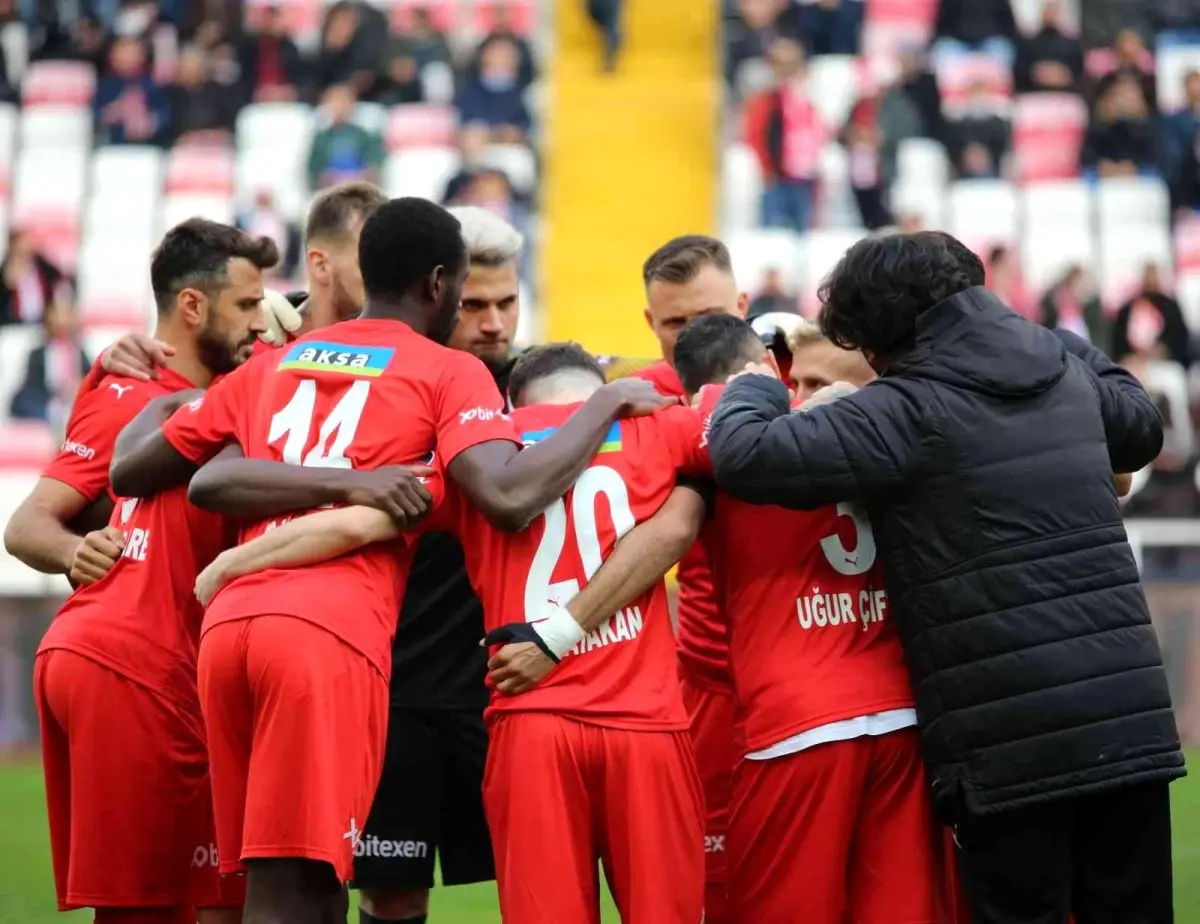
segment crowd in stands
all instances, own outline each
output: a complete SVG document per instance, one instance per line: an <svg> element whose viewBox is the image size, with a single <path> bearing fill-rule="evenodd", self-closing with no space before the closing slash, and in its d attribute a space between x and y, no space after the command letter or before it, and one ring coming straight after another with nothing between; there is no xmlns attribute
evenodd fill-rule
<svg viewBox="0 0 1200 924"><path fill-rule="evenodd" d="M496 210L531 238L537 186L535 97L535 0L339 0L335 2L251 0L0 0L0 404L0 416L57 423L75 391L80 367L117 328L145 327L152 312L145 262L163 229L192 214L231 222L275 240L283 256L275 286L303 283L302 223L310 198L330 185L359 178L382 184L391 195L419 195L452 204L475 204Z"/></svg>
<svg viewBox="0 0 1200 924"><path fill-rule="evenodd" d="M725 229L742 283L774 303L811 313L820 278L854 238L879 229L943 228L960 237L984 258L990 287L1027 318L1088 337L1138 373L1160 398L1173 430L1165 465L1188 463L1193 453L1193 412L1200 403L1200 352L1200 1L1186 0L731 0L726 5L726 77L731 105L724 171Z"/></svg>

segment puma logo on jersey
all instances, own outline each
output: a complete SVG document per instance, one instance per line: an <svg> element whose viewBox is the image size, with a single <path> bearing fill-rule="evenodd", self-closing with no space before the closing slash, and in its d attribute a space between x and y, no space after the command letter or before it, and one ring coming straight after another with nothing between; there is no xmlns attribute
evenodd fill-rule
<svg viewBox="0 0 1200 924"><path fill-rule="evenodd" d="M115 383L109 383L108 387L117 393L117 399L120 400L124 393L132 389L133 386L129 385L125 386Z"/></svg>
<svg viewBox="0 0 1200 924"><path fill-rule="evenodd" d="M318 341L299 341L291 347L277 368L281 370L299 370L325 372L374 377L380 376L390 363L395 353L394 348L360 346Z"/></svg>
<svg viewBox="0 0 1200 924"><path fill-rule="evenodd" d="M632 606L619 611L590 633L573 647L567 654L578 655L619 642L633 641L637 637L643 627L643 616L638 606Z"/></svg>

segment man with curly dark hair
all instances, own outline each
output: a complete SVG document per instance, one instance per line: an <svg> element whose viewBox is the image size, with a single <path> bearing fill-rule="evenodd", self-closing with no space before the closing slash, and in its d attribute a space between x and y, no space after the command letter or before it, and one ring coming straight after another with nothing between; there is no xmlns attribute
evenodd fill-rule
<svg viewBox="0 0 1200 924"><path fill-rule="evenodd" d="M821 328L840 347L861 350L881 377L847 397L794 414L783 382L763 374L740 375L728 386L711 420L710 449L719 486L740 499L803 509L858 501L870 517L914 688L923 752L936 810L955 829L959 866L976 922L1002 924L1067 920L1169 922L1172 917L1169 782L1185 773L1161 655L1121 519L1113 472L1133 472L1152 462L1162 446L1162 420L1137 381L1075 335L1031 325L985 289L983 264L961 242L941 232L868 238L851 247L821 287Z"/></svg>

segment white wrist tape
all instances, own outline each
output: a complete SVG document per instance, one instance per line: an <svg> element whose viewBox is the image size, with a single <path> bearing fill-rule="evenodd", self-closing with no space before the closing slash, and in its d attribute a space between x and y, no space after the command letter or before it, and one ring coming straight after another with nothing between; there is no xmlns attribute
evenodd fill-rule
<svg viewBox="0 0 1200 924"><path fill-rule="evenodd" d="M548 602L542 610L539 619L529 621L531 626L555 657L560 659L586 637L585 632L565 608L557 604Z"/></svg>

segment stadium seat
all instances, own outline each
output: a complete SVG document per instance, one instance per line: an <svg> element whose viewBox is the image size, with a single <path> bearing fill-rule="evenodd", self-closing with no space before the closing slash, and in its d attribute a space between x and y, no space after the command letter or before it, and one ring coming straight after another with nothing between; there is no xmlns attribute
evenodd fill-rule
<svg viewBox="0 0 1200 924"><path fill-rule="evenodd" d="M807 66L808 96L821 115L827 128L835 133L845 122L862 89L857 57L838 55L824 55L813 58Z"/></svg>
<svg viewBox="0 0 1200 924"><path fill-rule="evenodd" d="M801 237L793 232L782 230L751 230L732 234L727 241L731 255L734 277L740 291L757 291L768 269L779 269L788 288L795 288L801 280L803 271L803 256L801 248Z"/></svg>
<svg viewBox="0 0 1200 924"><path fill-rule="evenodd" d="M87 151L83 149L58 150L23 147L18 155L10 221L13 226L19 226L30 232L43 254L65 272L72 273L76 262L80 220L86 182Z"/></svg>
<svg viewBox="0 0 1200 924"><path fill-rule="evenodd" d="M168 154L164 187L167 195L217 195L232 196L235 189L235 154L231 149L206 147L175 147Z"/></svg>
<svg viewBox="0 0 1200 924"><path fill-rule="evenodd" d="M165 162L164 153L156 147L116 146L98 148L91 157L89 190L92 198L109 199L126 202L131 200L157 202L162 193Z"/></svg>
<svg viewBox="0 0 1200 924"><path fill-rule="evenodd" d="M897 149L897 174L896 181L901 184L919 186L944 186L948 183L950 175L950 166L945 147L940 143L932 139L922 138L909 138L900 142Z"/></svg>
<svg viewBox="0 0 1200 924"><path fill-rule="evenodd" d="M1089 188L1080 180L1062 180L1035 184L1022 189L1020 197L1022 227L1026 233L1036 232L1039 228L1069 226L1087 230L1091 225L1092 206Z"/></svg>
<svg viewBox="0 0 1200 924"><path fill-rule="evenodd" d="M454 146L458 124L457 112L453 107L421 104L407 104L392 107L385 137L386 146L389 152L418 147L439 147Z"/></svg>
<svg viewBox="0 0 1200 924"><path fill-rule="evenodd" d="M8 420L0 425L0 470L22 469L37 472L45 465L47 459L52 458L58 447L52 427L40 421L20 421ZM5 413L9 409L6 400ZM22 372L25 365L22 360Z"/></svg>
<svg viewBox="0 0 1200 924"><path fill-rule="evenodd" d="M1132 224L1101 227L1098 242L1097 261L1096 265L1101 299L1110 310L1114 310L1137 291L1144 267L1149 263L1158 266L1163 286L1169 286L1173 271L1172 241L1165 224L1157 227Z"/></svg>
<svg viewBox="0 0 1200 924"><path fill-rule="evenodd" d="M1009 183L998 180L968 180L954 183L950 188L947 221L949 232L977 251L993 245L1015 243L1018 231L1018 202L1015 188Z"/></svg>
<svg viewBox="0 0 1200 924"><path fill-rule="evenodd" d="M1161 180L1143 177L1120 177L1100 180L1097 186L1096 202L1098 223L1102 234L1107 228L1145 226L1163 229L1169 225L1170 208L1167 188Z"/></svg>
<svg viewBox="0 0 1200 924"><path fill-rule="evenodd" d="M1155 67L1157 99L1160 112L1173 113L1185 107L1186 101L1184 89L1184 78L1189 71L1200 69L1200 45L1175 45L1159 49L1156 56Z"/></svg>
<svg viewBox="0 0 1200 924"><path fill-rule="evenodd" d="M991 56L980 53L968 53L940 59L937 63L936 77L942 104L942 111L949 118L959 117L964 111L972 86L981 81L987 86L989 98L997 112L1001 114L1008 112L1012 96L1012 71L1005 63Z"/></svg>
<svg viewBox="0 0 1200 924"><path fill-rule="evenodd" d="M20 121L20 145L26 150L33 148L67 151L90 149L92 142L92 113L87 106L56 105L22 109Z"/></svg>
<svg viewBox="0 0 1200 924"><path fill-rule="evenodd" d="M725 147L722 156L722 227L725 235L754 228L758 223L763 183L760 164L757 156L748 145L738 142Z"/></svg>
<svg viewBox="0 0 1200 924"><path fill-rule="evenodd" d="M147 261L151 252L158 242L156 236L158 215L162 199L157 193L153 196L94 196L89 198L84 208L82 223L82 245L85 249L94 241L119 240L124 248L140 253Z"/></svg>
<svg viewBox="0 0 1200 924"><path fill-rule="evenodd" d="M807 317L814 317L819 308L817 293L820 284L849 248L863 238L867 233L863 228L851 229L822 229L811 231L805 237L802 254L803 278L800 290L800 300L801 312Z"/></svg>
<svg viewBox="0 0 1200 924"><path fill-rule="evenodd" d="M81 317L85 325L118 325L143 328L151 300L148 253L144 241L129 247L121 238L114 236L106 239L89 237L82 249L78 277L79 290L78 299Z"/></svg>
<svg viewBox="0 0 1200 924"><path fill-rule="evenodd" d="M486 147L482 152L481 164L486 167L503 172L508 178L514 189L520 194L529 195L534 189L537 182L537 165L532 149L526 145L508 144L493 144Z"/></svg>
<svg viewBox="0 0 1200 924"><path fill-rule="evenodd" d="M353 122L368 131L381 134L385 131L388 114L387 108L381 104L370 102L360 102L355 107L351 117ZM312 113L312 124L314 133L327 127L332 123L327 105L316 106ZM304 153L307 155L307 147Z"/></svg>
<svg viewBox="0 0 1200 924"><path fill-rule="evenodd" d="M313 118L311 108L302 103L272 102L249 104L239 112L236 127L236 141L239 151L265 149L277 152L293 152L301 149L306 158L312 134Z"/></svg>
<svg viewBox="0 0 1200 924"><path fill-rule="evenodd" d="M1176 287L1176 294L1184 313L1185 319L1190 330L1200 330L1200 270L1181 270L1177 276Z"/></svg>
<svg viewBox="0 0 1200 924"><path fill-rule="evenodd" d="M819 173L820 177L815 205L815 222L818 227L833 228L855 227L861 224L861 220L850 182L850 171L849 154L843 145L835 141L825 143L821 151Z"/></svg>
<svg viewBox="0 0 1200 924"><path fill-rule="evenodd" d="M385 162L382 179L383 187L390 197L415 196L439 200L443 197L448 182L461 168L461 156L457 149L448 147L426 147L402 152L390 155Z"/></svg>
<svg viewBox="0 0 1200 924"><path fill-rule="evenodd" d="M101 325L90 325L85 327L84 334L84 350L89 357L98 358L106 348L129 331L128 325L112 327ZM154 313L151 309L147 314L139 328L149 332L153 331Z"/></svg>
<svg viewBox="0 0 1200 924"><path fill-rule="evenodd" d="M0 49L2 49L9 84L13 87L20 87L28 62L29 52L27 31L23 22L11 21L0 26Z"/></svg>
<svg viewBox="0 0 1200 924"><path fill-rule="evenodd" d="M202 195L169 195L165 197L161 211L158 232L160 236L174 226L191 217L200 217L224 223L233 223L235 216L233 197L216 194Z"/></svg>
<svg viewBox="0 0 1200 924"><path fill-rule="evenodd" d="M308 180L306 170L306 157L288 157L282 152L275 152L269 149L253 149L238 152L236 163L236 187L237 201L240 208L249 206L258 191L265 189L272 192L276 205L283 215L293 220L301 219L306 207L308 195Z"/></svg>
<svg viewBox="0 0 1200 924"><path fill-rule="evenodd" d="M1077 264L1090 269L1095 249L1091 218L1092 206L1090 189L1080 180L1057 180L1033 184L1024 188L1020 194L1021 260L1025 284L1036 294L1057 281L1068 267Z"/></svg>
<svg viewBox="0 0 1200 924"><path fill-rule="evenodd" d="M1018 182L1025 183L1044 180L1073 178L1079 173L1079 154L1086 129L1088 116L1086 105L1079 96L1072 94L1049 94L1039 93L1018 95L1014 103L1012 115L1013 141L1013 154Z"/></svg>
<svg viewBox="0 0 1200 924"><path fill-rule="evenodd" d="M937 230L946 228L948 208L948 199L946 187L939 185L930 185L897 182L890 191L890 209L896 219L909 215L919 216L925 228Z"/></svg>
<svg viewBox="0 0 1200 924"><path fill-rule="evenodd" d="M0 203L6 203L11 195L12 175L12 165L16 155L18 111L16 106L6 103L0 103Z"/></svg>
<svg viewBox="0 0 1200 924"><path fill-rule="evenodd" d="M63 105L75 107L86 107L91 103L95 90L96 78L94 65L79 61L36 61L27 68L22 87L22 104L25 108L49 105Z"/></svg>

